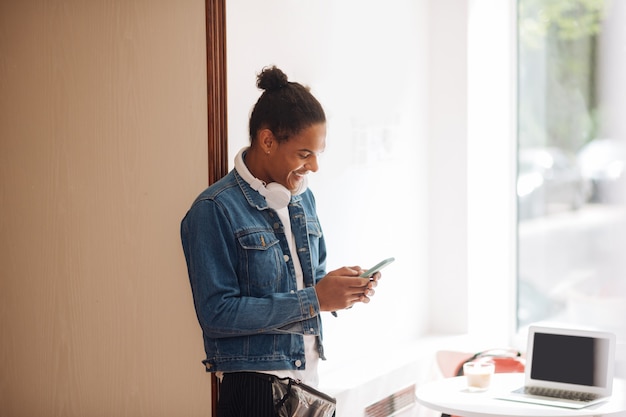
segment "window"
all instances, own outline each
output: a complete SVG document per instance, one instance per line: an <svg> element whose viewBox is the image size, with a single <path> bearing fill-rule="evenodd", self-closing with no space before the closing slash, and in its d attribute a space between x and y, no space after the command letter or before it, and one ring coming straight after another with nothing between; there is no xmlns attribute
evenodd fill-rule
<svg viewBox="0 0 626 417"><path fill-rule="evenodd" d="M626 105L626 83L623 76L626 71L626 2L605 0L518 0L518 168L517 172L518 234L518 293L517 322L520 329L535 321L553 320L614 330L623 342L626 334L626 251L626 119L622 113Z"/></svg>

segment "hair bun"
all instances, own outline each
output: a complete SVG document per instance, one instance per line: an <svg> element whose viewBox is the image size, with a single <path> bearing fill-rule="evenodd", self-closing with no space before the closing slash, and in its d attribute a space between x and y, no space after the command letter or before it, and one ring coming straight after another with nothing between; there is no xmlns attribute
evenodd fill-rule
<svg viewBox="0 0 626 417"><path fill-rule="evenodd" d="M277 90L287 85L288 83L288 78L286 74L281 70L275 66L264 68L261 73L257 77L257 87L264 90L268 91Z"/></svg>

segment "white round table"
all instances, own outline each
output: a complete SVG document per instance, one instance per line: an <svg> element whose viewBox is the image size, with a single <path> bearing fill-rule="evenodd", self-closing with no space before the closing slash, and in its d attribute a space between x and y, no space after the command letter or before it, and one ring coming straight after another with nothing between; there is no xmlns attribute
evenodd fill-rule
<svg viewBox="0 0 626 417"><path fill-rule="evenodd" d="M570 416L614 416L619 414L626 415L626 381L619 379L614 379L613 395L608 401L580 409L571 409L503 400L495 398L499 392L509 392L522 386L524 382L524 373L495 373L489 390L482 392L469 392L466 387L466 378L463 376L439 380L424 384L417 388L416 395L419 403L431 409L447 414L465 417L500 416L553 417Z"/></svg>

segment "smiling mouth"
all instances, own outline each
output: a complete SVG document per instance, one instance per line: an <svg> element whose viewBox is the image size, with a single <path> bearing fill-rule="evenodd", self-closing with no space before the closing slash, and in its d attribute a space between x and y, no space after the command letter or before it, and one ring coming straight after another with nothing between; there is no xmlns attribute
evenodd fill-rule
<svg viewBox="0 0 626 417"><path fill-rule="evenodd" d="M297 190L301 187L304 181L307 174L297 173L298 172L293 172L292 179L292 191Z"/></svg>

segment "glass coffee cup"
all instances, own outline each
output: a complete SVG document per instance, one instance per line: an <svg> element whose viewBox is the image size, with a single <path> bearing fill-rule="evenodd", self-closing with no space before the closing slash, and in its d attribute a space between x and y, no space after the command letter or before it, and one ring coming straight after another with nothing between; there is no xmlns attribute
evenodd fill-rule
<svg viewBox="0 0 626 417"><path fill-rule="evenodd" d="M473 362L468 362L463 365L463 372L467 381L467 387L470 392L478 392L485 391L490 387L492 376L495 371L495 364L491 361L471 361Z"/></svg>

